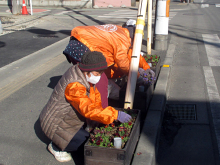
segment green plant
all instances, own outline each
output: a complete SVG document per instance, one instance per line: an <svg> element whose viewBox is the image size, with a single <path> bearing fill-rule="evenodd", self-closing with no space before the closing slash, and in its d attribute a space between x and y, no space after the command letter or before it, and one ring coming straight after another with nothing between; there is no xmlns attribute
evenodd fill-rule
<svg viewBox="0 0 220 165"><path fill-rule="evenodd" d="M160 57L156 55L145 55L143 56L146 61L146 62L151 63L152 63L152 66L156 66L156 65L158 62Z"/></svg>
<svg viewBox="0 0 220 165"><path fill-rule="evenodd" d="M121 123L117 121L108 125L102 125L99 127L95 127L93 131L91 133L90 131L89 145L103 147L108 147L112 148L113 146L114 137L121 137L122 141L122 148L124 147L129 138L129 136L135 121L137 116L137 111L134 111L124 110L124 112L128 113L132 118L129 122L125 123Z"/></svg>

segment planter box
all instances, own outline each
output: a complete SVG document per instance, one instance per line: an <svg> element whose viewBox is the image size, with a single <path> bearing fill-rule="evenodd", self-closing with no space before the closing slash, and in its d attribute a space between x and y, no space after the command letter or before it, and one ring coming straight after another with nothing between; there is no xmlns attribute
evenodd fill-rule
<svg viewBox="0 0 220 165"><path fill-rule="evenodd" d="M154 88L154 82L152 85L146 86L145 87L144 92L141 92L140 93L138 85L136 88L134 99L133 107L134 109L138 109L141 110L141 119L142 121L145 117L147 112L147 109L148 107L153 94ZM123 87L120 89L119 96L120 107L123 107L124 105L126 91L127 83L125 83Z"/></svg>
<svg viewBox="0 0 220 165"><path fill-rule="evenodd" d="M128 165L132 162L131 161L140 133L140 112L138 109L138 114L129 137L129 139L123 149L110 148L104 147L100 147L88 145L88 140L84 146L84 159L85 165Z"/></svg>

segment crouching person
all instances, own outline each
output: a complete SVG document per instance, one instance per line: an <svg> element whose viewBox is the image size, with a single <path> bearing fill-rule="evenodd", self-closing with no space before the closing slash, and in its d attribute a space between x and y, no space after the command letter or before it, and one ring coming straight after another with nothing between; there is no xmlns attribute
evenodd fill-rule
<svg viewBox="0 0 220 165"><path fill-rule="evenodd" d="M89 138L89 133L84 129L88 126L86 121L90 120L105 124L111 124L115 119L123 123L128 122L131 118L131 116L123 112L117 110L109 106L105 108L102 107L100 94L95 85L100 80L100 76L107 67L107 63L105 58L102 53L94 51L95 52L86 52L82 57L81 62L69 68L64 74L57 84L48 102L41 112L40 117L40 121L42 129L45 134L52 142L48 145L48 149L54 156L59 162L66 162L72 159L70 152L77 150L79 146L83 144Z"/></svg>

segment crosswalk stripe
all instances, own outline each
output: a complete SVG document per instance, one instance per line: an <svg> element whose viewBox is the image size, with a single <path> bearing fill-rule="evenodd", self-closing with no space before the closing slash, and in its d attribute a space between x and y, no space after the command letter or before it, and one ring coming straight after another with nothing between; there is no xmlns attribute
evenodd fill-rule
<svg viewBox="0 0 220 165"><path fill-rule="evenodd" d="M56 13L56 15L60 15L71 12L73 11L63 11L59 13Z"/></svg>
<svg viewBox="0 0 220 165"><path fill-rule="evenodd" d="M201 4L201 8L209 7L209 4Z"/></svg>
<svg viewBox="0 0 220 165"><path fill-rule="evenodd" d="M206 50L209 63L210 66L220 66L220 60L219 56L220 52L220 40L217 34L202 34L203 39Z"/></svg>
<svg viewBox="0 0 220 165"><path fill-rule="evenodd" d="M102 15L98 16L100 18L115 18L115 19L119 18L123 18L127 19L131 18L129 19L136 19L137 17L137 11L133 12L123 12L126 10L120 10L112 12ZM175 16L177 12L171 12L169 13L170 15L169 20ZM152 15L152 19L155 19L155 15ZM146 19L147 21L147 18Z"/></svg>

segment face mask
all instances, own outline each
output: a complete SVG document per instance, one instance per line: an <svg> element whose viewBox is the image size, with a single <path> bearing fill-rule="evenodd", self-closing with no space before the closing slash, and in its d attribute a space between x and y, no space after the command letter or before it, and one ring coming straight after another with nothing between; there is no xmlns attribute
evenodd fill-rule
<svg viewBox="0 0 220 165"><path fill-rule="evenodd" d="M87 81L93 84L94 84L98 83L101 77L102 76L94 76L90 71L90 76L89 78L86 73L86 77Z"/></svg>

